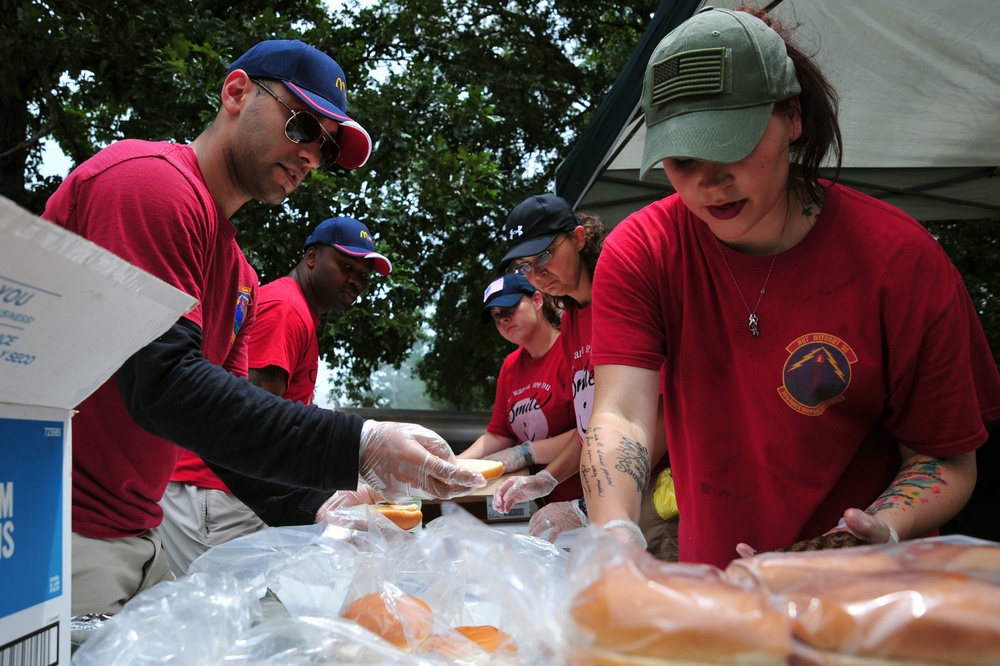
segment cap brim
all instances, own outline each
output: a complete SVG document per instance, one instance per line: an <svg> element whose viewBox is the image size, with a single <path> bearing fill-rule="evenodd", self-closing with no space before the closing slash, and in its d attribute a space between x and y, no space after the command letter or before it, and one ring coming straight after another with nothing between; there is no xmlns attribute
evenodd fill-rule
<svg viewBox="0 0 1000 666"><path fill-rule="evenodd" d="M645 180L651 169L667 158L686 158L719 163L735 163L747 157L757 145L766 128L773 109L773 102L762 105L743 108L693 112L664 120L646 129L640 180Z"/></svg>
<svg viewBox="0 0 1000 666"><path fill-rule="evenodd" d="M346 169L353 169L363 166L368 160L371 154L372 146L370 137L366 130L354 120L341 123L336 139L341 148L341 154L337 161L340 166Z"/></svg>
<svg viewBox="0 0 1000 666"><path fill-rule="evenodd" d="M545 251L552 243L561 231L555 232L534 238L519 244L509 250L501 261L501 264L505 264L516 258L531 256L539 254Z"/></svg>
<svg viewBox="0 0 1000 666"><path fill-rule="evenodd" d="M516 293L512 294L504 294L495 298L482 307L481 315L483 322L489 321L492 318L489 312L490 308L496 307L503 308L509 307L518 303L525 294L521 293Z"/></svg>
<svg viewBox="0 0 1000 666"><path fill-rule="evenodd" d="M289 81L283 81L288 89L318 114L336 121L340 124L336 139L341 151L337 164L346 169L354 169L364 165L370 157L372 149L372 142L369 134L360 124L351 118L340 108L325 98L302 88Z"/></svg>
<svg viewBox="0 0 1000 666"><path fill-rule="evenodd" d="M338 250L351 256L374 260L373 268L379 274L385 276L390 274L392 269L391 262L383 255L363 249L353 248L337 244L333 246Z"/></svg>

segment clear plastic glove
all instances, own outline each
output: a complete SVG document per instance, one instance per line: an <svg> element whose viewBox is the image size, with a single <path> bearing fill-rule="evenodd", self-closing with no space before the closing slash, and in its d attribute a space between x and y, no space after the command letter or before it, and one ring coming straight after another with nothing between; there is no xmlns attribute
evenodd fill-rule
<svg viewBox="0 0 1000 666"><path fill-rule="evenodd" d="M316 522L320 522L324 520L327 512L331 512L341 507L354 506L362 504L374 504L382 500L370 485L360 482L356 491L337 491L318 509L316 516Z"/></svg>
<svg viewBox="0 0 1000 666"><path fill-rule="evenodd" d="M453 451L444 439L431 430L415 424L366 420L362 428L360 447L360 472L362 480L367 483L380 495L390 501L400 501L411 497L425 499L447 499L465 495L486 485L486 480L479 472L457 465Z"/></svg>
<svg viewBox="0 0 1000 666"><path fill-rule="evenodd" d="M505 474L519 470L530 464L534 464L533 454L531 448L531 443L526 441L522 443L486 456L483 459L501 462L503 465Z"/></svg>
<svg viewBox="0 0 1000 666"><path fill-rule="evenodd" d="M631 521L622 519L610 521L602 526L606 531L619 542L625 545L635 544L639 546L644 550L647 548L647 542L641 530L637 524Z"/></svg>
<svg viewBox="0 0 1000 666"><path fill-rule="evenodd" d="M576 500L550 503L543 507L530 518L529 525L529 536L541 538L554 543L558 535L566 531L583 527L589 524L587 516L581 511Z"/></svg>
<svg viewBox="0 0 1000 666"><path fill-rule="evenodd" d="M503 514L508 513L516 503L547 496L558 484L554 476L547 471L544 470L534 475L508 478L499 485L493 496L493 506L496 511Z"/></svg>
<svg viewBox="0 0 1000 666"><path fill-rule="evenodd" d="M847 531L859 538L872 544L899 543L899 538L894 528L881 520L857 508L851 508L846 510L843 517L835 528L831 530L826 534L843 531Z"/></svg>

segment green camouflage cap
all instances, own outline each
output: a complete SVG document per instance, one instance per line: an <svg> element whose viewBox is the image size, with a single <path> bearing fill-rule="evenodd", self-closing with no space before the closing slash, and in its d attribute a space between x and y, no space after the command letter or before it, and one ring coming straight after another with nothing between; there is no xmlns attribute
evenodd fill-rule
<svg viewBox="0 0 1000 666"><path fill-rule="evenodd" d="M762 21L747 13L706 7L666 35L656 47L646 71L641 102L645 114L646 132L640 178L644 180L652 168L668 157L677 157L728 163L740 161L754 149L764 132L775 103L797 96L801 89L783 39Z"/></svg>

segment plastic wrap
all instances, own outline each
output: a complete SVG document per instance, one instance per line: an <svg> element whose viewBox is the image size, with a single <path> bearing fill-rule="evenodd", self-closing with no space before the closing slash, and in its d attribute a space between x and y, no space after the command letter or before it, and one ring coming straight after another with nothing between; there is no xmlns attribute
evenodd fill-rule
<svg viewBox="0 0 1000 666"><path fill-rule="evenodd" d="M122 611L107 621L73 655L72 663L81 666L116 666L172 663L190 665L217 665L228 648L261 617L261 610L249 587L231 576L221 575L193 574L176 581L161 583L138 595L126 605Z"/></svg>
<svg viewBox="0 0 1000 666"><path fill-rule="evenodd" d="M329 511L325 523L305 527L271 528L215 547L191 564L188 575L174 582L160 584L129 602L123 611L106 622L78 652L73 663L123 666L170 663L197 664L562 664L561 634L554 608L566 584L566 553L542 540L495 531L459 508L418 531L404 532L367 504ZM432 609L431 635L405 641L403 650L341 615L359 597L371 594L414 595ZM472 627L510 638L489 650L456 629Z"/></svg>

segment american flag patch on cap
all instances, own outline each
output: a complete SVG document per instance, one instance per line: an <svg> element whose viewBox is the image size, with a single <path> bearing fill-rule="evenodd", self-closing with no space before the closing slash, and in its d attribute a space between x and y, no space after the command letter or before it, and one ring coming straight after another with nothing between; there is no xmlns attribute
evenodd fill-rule
<svg viewBox="0 0 1000 666"><path fill-rule="evenodd" d="M490 296L504 288L504 280L502 277L491 282L484 292L484 303L488 300Z"/></svg>
<svg viewBox="0 0 1000 666"><path fill-rule="evenodd" d="M717 47L681 52L652 65L652 92L651 101L653 106L660 106L682 96L715 94L723 91L725 82L725 47Z"/></svg>

